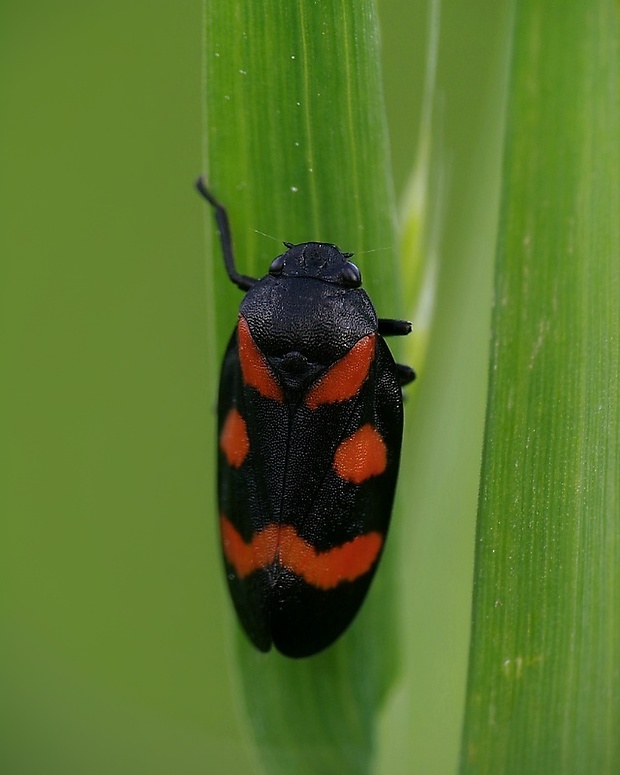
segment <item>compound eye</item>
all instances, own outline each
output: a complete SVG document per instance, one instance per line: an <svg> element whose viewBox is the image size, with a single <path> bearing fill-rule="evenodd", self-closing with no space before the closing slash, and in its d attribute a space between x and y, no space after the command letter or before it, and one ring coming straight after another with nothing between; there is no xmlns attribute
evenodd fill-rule
<svg viewBox="0 0 620 775"><path fill-rule="evenodd" d="M270 266L269 270L269 274L272 275L277 276L281 275L285 264L285 255L280 255L273 260Z"/></svg>
<svg viewBox="0 0 620 775"><path fill-rule="evenodd" d="M357 266L351 262L347 262L341 271L339 277L342 283L350 287L359 287L362 282L361 273Z"/></svg>

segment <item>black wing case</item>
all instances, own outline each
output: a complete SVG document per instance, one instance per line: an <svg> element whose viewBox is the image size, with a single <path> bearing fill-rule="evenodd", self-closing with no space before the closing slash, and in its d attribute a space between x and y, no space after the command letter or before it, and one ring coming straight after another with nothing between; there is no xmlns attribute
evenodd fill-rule
<svg viewBox="0 0 620 775"><path fill-rule="evenodd" d="M284 403L263 397L256 389L244 386L239 357L237 330L235 330L227 348L222 367L218 403L218 499L223 553L229 588L238 616L248 636L258 649L266 652L271 647L270 606L272 566L264 559L277 550L273 533L274 515L279 512L282 494L282 480L288 442L288 409Z"/></svg>
<svg viewBox="0 0 620 775"><path fill-rule="evenodd" d="M242 381L236 331L228 346L223 363L219 399L219 455L218 488L223 549L229 587L238 616L251 641L261 650L269 650L272 640L281 652L292 657L310 656L331 644L349 625L363 601L379 561L389 523L397 478L402 432L402 394L394 362L386 343L377 335L375 357L366 381L354 398L312 409L302 403L294 406L264 396ZM357 454L354 446L347 454L347 440L351 440L363 428L385 453L385 461L374 471L355 470ZM343 551L354 555L350 578L338 579L337 567Z"/></svg>
<svg viewBox="0 0 620 775"><path fill-rule="evenodd" d="M286 477L282 497L282 523L293 525L299 538L310 546L299 569L280 567L272 595L270 618L273 642L281 652L294 658L311 655L327 647L348 627L364 600L379 560L389 525L398 471L403 427L402 394L394 361L385 341L377 335L375 358L367 379L355 398L311 409L301 404L292 417ZM378 446L369 456L385 454L385 462L369 460L369 466L356 469L356 433L364 429L357 438ZM348 551L354 555L348 578L338 581L337 569L343 553Z"/></svg>

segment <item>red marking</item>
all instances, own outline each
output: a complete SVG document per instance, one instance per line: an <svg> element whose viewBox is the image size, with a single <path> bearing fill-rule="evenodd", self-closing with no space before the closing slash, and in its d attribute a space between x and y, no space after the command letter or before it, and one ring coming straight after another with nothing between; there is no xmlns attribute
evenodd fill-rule
<svg viewBox="0 0 620 775"><path fill-rule="evenodd" d="M224 422L219 439L220 447L226 457L228 464L234 468L240 468L244 461L249 451L250 445L245 421L237 409L233 407L228 413Z"/></svg>
<svg viewBox="0 0 620 775"><path fill-rule="evenodd" d="M256 389L264 397L281 402L285 399L282 390L275 378L264 356L254 341L247 322L244 318L240 315L237 330L239 354L243 380L245 384Z"/></svg>
<svg viewBox="0 0 620 775"><path fill-rule="evenodd" d="M246 543L234 526L225 515L220 516L220 525L223 549L226 559L235 569L241 580L256 570L269 566L274 562L277 549L278 535L278 526L270 525L254 535L251 543Z"/></svg>
<svg viewBox="0 0 620 775"><path fill-rule="evenodd" d="M280 531L280 542L278 551L280 563L313 586L326 590L333 588L345 581L351 582L368 572L376 560L383 543L383 537L379 532L373 532L358 536L352 540L324 552L317 552L313 546L299 537L292 526L284 526Z"/></svg>
<svg viewBox="0 0 620 775"><path fill-rule="evenodd" d="M342 441L336 450L333 464L337 474L342 478L357 485L374 476L378 476L385 471L387 464L387 450L384 440L376 429L370 424L365 424L349 437Z"/></svg>
<svg viewBox="0 0 620 775"><path fill-rule="evenodd" d="M304 579L307 583L324 590L329 590L346 581L351 582L368 572L376 561L383 544L383 536L378 532L370 532L324 552L319 552L309 543L299 537L294 527L287 525L279 527L272 524L255 534L248 544L224 515L220 519L224 553L227 560L235 569L238 575L242 579L259 569L267 567L275 562Z"/></svg>
<svg viewBox="0 0 620 775"><path fill-rule="evenodd" d="M366 379L375 354L375 335L371 334L359 340L349 352L332 366L316 383L308 392L305 402L310 409L316 409L319 405L339 402L352 398L359 390Z"/></svg>

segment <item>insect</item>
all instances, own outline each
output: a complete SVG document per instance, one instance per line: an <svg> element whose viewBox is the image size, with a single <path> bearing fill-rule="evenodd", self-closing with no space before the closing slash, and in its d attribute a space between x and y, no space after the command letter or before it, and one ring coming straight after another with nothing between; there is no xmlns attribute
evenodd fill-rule
<svg viewBox="0 0 620 775"><path fill-rule="evenodd" d="M361 271L335 245L318 242L284 243L286 251L273 260L266 276L259 280L241 274L236 270L228 214L200 177L196 188L213 208L228 278L246 294L240 305L238 320L223 359L218 400L218 499L222 548L229 588L239 620L252 643L263 652L273 646L289 658L314 655L333 643L350 624L364 600L382 552L390 519L399 464L403 423L402 386L415 379L412 368L395 363L383 336L410 334L410 322L378 318L368 295L361 288Z"/></svg>

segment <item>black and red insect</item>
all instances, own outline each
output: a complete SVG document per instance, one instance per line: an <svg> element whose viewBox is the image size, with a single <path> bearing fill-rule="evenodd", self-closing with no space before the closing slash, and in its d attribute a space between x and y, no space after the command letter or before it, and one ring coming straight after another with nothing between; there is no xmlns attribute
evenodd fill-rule
<svg viewBox="0 0 620 775"><path fill-rule="evenodd" d="M361 274L347 254L331 244L311 242L296 245L285 242L286 251L274 259L266 276L259 280L237 273L227 213L200 178L196 187L214 209L226 268L231 281L246 293L240 305L237 325L225 352L219 389L218 488L220 530L228 584L239 619L253 644L263 652L273 646L289 657L309 657L330 645L351 623L365 597L382 552L390 519L399 464L403 421L402 386L415 378L411 368L395 363L383 336L408 334L412 328L406 320L378 319L373 305L361 286Z"/></svg>

